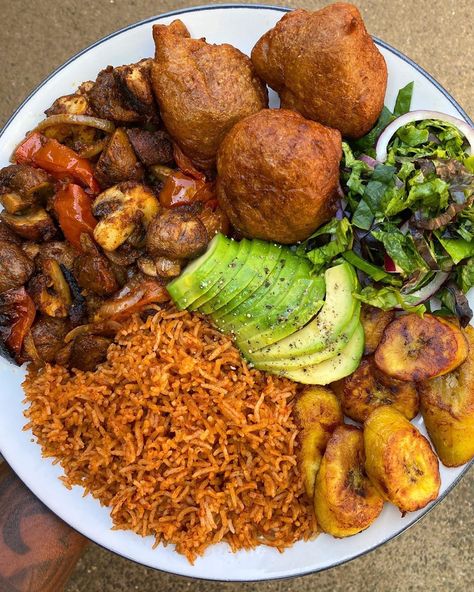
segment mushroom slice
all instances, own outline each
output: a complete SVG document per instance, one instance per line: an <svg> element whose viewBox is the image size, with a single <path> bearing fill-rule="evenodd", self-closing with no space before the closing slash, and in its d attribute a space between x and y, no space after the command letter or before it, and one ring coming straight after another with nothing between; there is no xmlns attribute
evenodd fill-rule
<svg viewBox="0 0 474 592"><path fill-rule="evenodd" d="M106 251L114 251L129 238L140 224L146 229L151 221L158 213L160 209L159 203L152 190L144 185L134 182L126 182L114 186L101 193L96 199L93 205L93 213L96 217L101 218L94 230L94 237L98 244Z"/></svg>

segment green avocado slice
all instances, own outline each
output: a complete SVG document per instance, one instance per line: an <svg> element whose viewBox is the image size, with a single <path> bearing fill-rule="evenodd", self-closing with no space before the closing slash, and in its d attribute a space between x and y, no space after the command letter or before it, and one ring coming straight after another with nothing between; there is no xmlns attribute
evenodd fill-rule
<svg viewBox="0 0 474 592"><path fill-rule="evenodd" d="M212 319L218 324L218 320L228 314L253 295L273 273L278 263L281 253L282 246L271 243L266 243L269 247L267 254L260 267L253 276L251 280L243 289L224 305L212 313Z"/></svg>
<svg viewBox="0 0 474 592"><path fill-rule="evenodd" d="M238 245L238 249L235 255L231 260L225 259L224 266L221 270L220 277L206 293L192 304L189 310L198 310L204 314L210 314L213 309L212 303L217 295L231 282L240 269L245 266L251 252L252 242L244 238Z"/></svg>
<svg viewBox="0 0 474 592"><path fill-rule="evenodd" d="M353 335L347 344L346 347L333 357L321 363L303 368L293 370L279 371L278 375L283 376L297 382L305 384L325 385L345 377L355 371L359 364L363 353L364 345L364 331L362 325L359 323Z"/></svg>
<svg viewBox="0 0 474 592"><path fill-rule="evenodd" d="M288 249L282 248L278 262L273 271L259 288L246 300L226 315L215 320L216 325L223 331L233 333L237 335L243 327L264 311L265 304L272 302L275 303L288 289L294 279L309 277L309 271L310 267L309 263L303 259L296 256Z"/></svg>
<svg viewBox="0 0 474 592"><path fill-rule="evenodd" d="M218 271L225 257L234 256L238 248L238 243L231 239L229 239L222 234L217 234L209 244L206 252L197 259L188 264L181 274L167 285L167 289L174 302L179 309L183 309L187 308L191 305L200 297L217 281Z"/></svg>
<svg viewBox="0 0 474 592"><path fill-rule="evenodd" d="M251 357L251 353L273 343L293 333L302 327L317 313L324 303L324 279L320 277L296 280L276 306L267 305L268 309L264 314L245 327L241 332L237 332L237 345Z"/></svg>
<svg viewBox="0 0 474 592"><path fill-rule="evenodd" d="M218 291L217 294L206 303L206 310L202 307L202 312L208 313L213 318L216 312L230 302L239 295L241 291L245 289L255 276L261 274L271 245L270 243L258 240L253 240L249 242L250 247L247 258L241 264L237 264L232 270L232 276L229 282Z"/></svg>
<svg viewBox="0 0 474 592"><path fill-rule="evenodd" d="M300 330L269 346L262 349L253 356L254 363L271 359L276 360L292 359L297 356L309 355L325 349L331 345L342 332L354 316L357 309L357 300L353 297L353 293L357 288L357 277L352 266L347 261L328 269L325 274L326 292L326 302L317 316Z"/></svg>
<svg viewBox="0 0 474 592"><path fill-rule="evenodd" d="M252 355L247 356L257 369L272 372L290 370L294 370L318 364L333 357L345 348L358 326L360 321L360 304L352 319L340 335L336 338L334 342L324 349L315 353L301 356L295 356L289 359L271 360L273 359L255 361Z"/></svg>

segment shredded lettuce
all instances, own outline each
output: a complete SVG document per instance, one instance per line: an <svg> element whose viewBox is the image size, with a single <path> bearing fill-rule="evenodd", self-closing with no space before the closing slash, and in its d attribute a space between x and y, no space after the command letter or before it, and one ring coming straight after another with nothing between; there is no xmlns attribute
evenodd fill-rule
<svg viewBox="0 0 474 592"><path fill-rule="evenodd" d="M413 239L410 234L404 234L395 226L391 224L385 224L378 230L372 231L372 236L382 243L387 253L400 269L401 268L406 274L410 274L420 270L424 270L428 269L427 265L416 249Z"/></svg>
<svg viewBox="0 0 474 592"><path fill-rule="evenodd" d="M347 218L343 218L342 220L334 219L327 224L318 229L315 233L300 245L296 248L297 255L308 258L314 265L314 272L318 273L336 257L347 250L352 249L353 235L351 224ZM314 247L319 237L323 237L329 234L330 240L323 245Z"/></svg>
<svg viewBox="0 0 474 592"><path fill-rule="evenodd" d="M383 310L391 310L395 308L400 308L408 312L413 312L419 314L423 314L426 310L425 304L416 304L416 298L409 295L402 295L399 290L391 286L385 286L381 288L377 288L374 286L367 286L358 293L353 294L354 297L365 303Z"/></svg>

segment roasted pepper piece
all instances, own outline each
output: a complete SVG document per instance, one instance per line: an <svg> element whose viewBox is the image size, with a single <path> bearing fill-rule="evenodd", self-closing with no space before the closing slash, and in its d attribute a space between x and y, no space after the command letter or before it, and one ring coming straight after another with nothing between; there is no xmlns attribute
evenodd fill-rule
<svg viewBox="0 0 474 592"><path fill-rule="evenodd" d="M17 361L22 349L24 338L29 331L33 323L35 316L35 307L33 301L27 293L24 287L7 291L0 295L0 338L3 342L14 355Z"/></svg>
<svg viewBox="0 0 474 592"><path fill-rule="evenodd" d="M79 156L75 151L53 139L48 138L36 132L26 138L26 140L19 146L15 152L15 158L18 163L25 164L31 164L43 169L57 178L62 179L71 177L87 186L94 195L100 192L100 187L94 176L94 172L93 167L89 161Z"/></svg>
<svg viewBox="0 0 474 592"><path fill-rule="evenodd" d="M54 208L58 217L60 226L67 240L78 249L82 250L80 238L81 234L85 233L92 237L97 221L92 214L92 201L83 189L79 186L75 184L68 184L58 191L54 199Z"/></svg>

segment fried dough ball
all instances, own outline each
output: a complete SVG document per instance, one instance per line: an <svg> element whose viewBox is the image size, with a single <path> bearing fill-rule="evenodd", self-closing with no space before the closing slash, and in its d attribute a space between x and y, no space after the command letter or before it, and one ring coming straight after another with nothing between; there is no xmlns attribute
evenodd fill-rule
<svg viewBox="0 0 474 592"><path fill-rule="evenodd" d="M315 12L297 10L284 16L275 27L263 35L252 50L252 59L258 75L280 94L282 107L294 109L306 117L340 130L344 137L359 138L372 128L382 110L387 82L387 68L383 57L367 32L358 9L351 4L336 3Z"/></svg>
<svg viewBox="0 0 474 592"><path fill-rule="evenodd" d="M155 59L151 72L153 89L161 111L162 118L169 133L185 154L202 170L214 169L217 150L225 134L237 121L267 106L268 97L265 85L256 75L251 60L237 49L228 44L210 45L203 39L192 39L183 23L179 19L168 26L156 25L152 28L156 48Z"/></svg>
<svg viewBox="0 0 474 592"><path fill-rule="evenodd" d="M291 244L306 238L333 215L339 176L339 163L341 156L341 137L339 132L309 120L292 111L267 109L248 117L235 125L225 138L219 150L217 165L218 173L216 189L219 202L232 224L243 236Z"/></svg>

